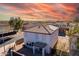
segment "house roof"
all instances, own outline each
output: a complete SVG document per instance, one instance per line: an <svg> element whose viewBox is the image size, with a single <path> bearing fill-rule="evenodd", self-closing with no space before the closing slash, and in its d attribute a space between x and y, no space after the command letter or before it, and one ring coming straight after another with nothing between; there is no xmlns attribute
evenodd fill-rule
<svg viewBox="0 0 79 59"><path fill-rule="evenodd" d="M52 25L50 25L38 23L38 25L28 29L24 30L24 32L29 32L33 33L46 34L51 34L57 29L59 28Z"/></svg>

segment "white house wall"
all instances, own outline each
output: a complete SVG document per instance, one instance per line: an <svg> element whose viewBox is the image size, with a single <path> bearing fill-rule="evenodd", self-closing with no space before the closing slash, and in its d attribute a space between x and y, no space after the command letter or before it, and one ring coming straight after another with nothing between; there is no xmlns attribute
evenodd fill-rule
<svg viewBox="0 0 79 59"><path fill-rule="evenodd" d="M37 41L37 34L33 33L30 33L24 32L24 43L27 43L28 41L33 42Z"/></svg>
<svg viewBox="0 0 79 59"><path fill-rule="evenodd" d="M46 43L50 45L50 42L49 42L51 38L51 36L50 35L46 35L34 33L30 33L26 32L24 34L24 42L27 43L28 41L33 42L42 42Z"/></svg>
<svg viewBox="0 0 79 59"><path fill-rule="evenodd" d="M51 47L52 49L56 43L58 39L58 30L59 29L55 30L51 36L52 40Z"/></svg>

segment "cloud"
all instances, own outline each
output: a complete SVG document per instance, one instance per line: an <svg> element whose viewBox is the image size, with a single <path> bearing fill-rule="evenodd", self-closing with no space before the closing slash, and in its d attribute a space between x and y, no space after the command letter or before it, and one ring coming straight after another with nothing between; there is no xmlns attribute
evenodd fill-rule
<svg viewBox="0 0 79 59"><path fill-rule="evenodd" d="M66 4L62 3L64 4L56 3L0 3L0 13L6 15L8 15L8 17L11 16L19 16L23 18L24 19L28 18L32 19L30 18L42 19L40 18L45 19L45 18L50 19L51 18L52 19L63 20L67 20L68 18L68 20L75 15L76 9L77 8L79 4L71 3L67 4L69 3Z"/></svg>

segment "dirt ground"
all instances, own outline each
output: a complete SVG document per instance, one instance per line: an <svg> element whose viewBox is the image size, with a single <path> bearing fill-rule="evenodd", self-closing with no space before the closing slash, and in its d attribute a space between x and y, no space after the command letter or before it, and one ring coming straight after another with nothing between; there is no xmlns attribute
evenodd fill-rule
<svg viewBox="0 0 79 59"><path fill-rule="evenodd" d="M69 42L68 37L64 37L60 36L59 35L58 40L56 47L57 49L65 52L69 52Z"/></svg>

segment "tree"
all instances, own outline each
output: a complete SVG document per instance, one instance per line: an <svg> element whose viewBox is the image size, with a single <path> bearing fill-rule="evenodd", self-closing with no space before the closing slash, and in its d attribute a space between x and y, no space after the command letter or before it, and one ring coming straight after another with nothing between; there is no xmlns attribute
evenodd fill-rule
<svg viewBox="0 0 79 59"><path fill-rule="evenodd" d="M10 27L14 28L13 29L13 30L17 30L17 31L22 28L23 24L23 19L22 21L20 17L14 18L15 17L11 17L9 23Z"/></svg>
<svg viewBox="0 0 79 59"><path fill-rule="evenodd" d="M70 48L69 46L70 50L69 48L71 54L71 47L72 39L76 33L79 33L79 28L78 23L73 27L68 29L70 30L66 31L66 35L69 36L69 44Z"/></svg>

